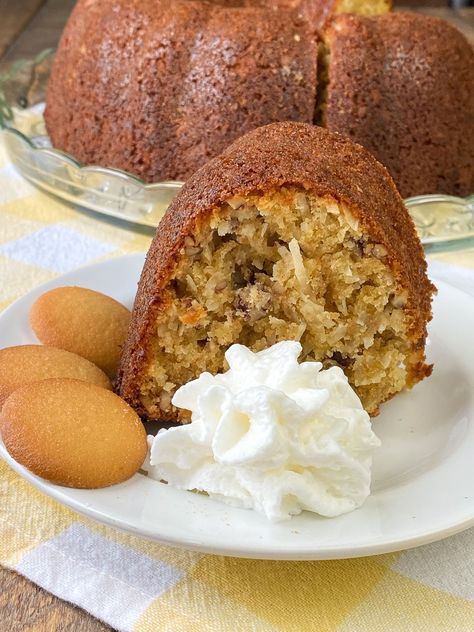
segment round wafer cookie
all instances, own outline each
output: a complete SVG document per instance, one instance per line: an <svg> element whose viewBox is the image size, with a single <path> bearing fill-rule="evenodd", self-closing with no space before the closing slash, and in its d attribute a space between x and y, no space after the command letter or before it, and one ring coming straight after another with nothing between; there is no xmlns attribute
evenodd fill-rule
<svg viewBox="0 0 474 632"><path fill-rule="evenodd" d="M146 433L140 418L128 404L113 392L83 381L65 378L53 378L25 385L16 390L6 401L0 414L0 429L5 446L14 459L37 475L59 485L78 488L97 488L109 486L126 480L136 473L144 461L147 451Z"/></svg>
<svg viewBox="0 0 474 632"><path fill-rule="evenodd" d="M18 388L26 384L49 378L63 377L68 378L73 378L93 383L107 389L111 389L110 380L104 372L91 362L76 354L60 349L39 345L22 345L0 349L0 409L9 395Z"/></svg>
<svg viewBox="0 0 474 632"><path fill-rule="evenodd" d="M55 288L40 296L30 310L30 323L38 339L44 344L58 347L77 354L96 364L112 378L116 373L122 346L126 336L130 318L130 310L112 298L94 290L75 286Z"/></svg>

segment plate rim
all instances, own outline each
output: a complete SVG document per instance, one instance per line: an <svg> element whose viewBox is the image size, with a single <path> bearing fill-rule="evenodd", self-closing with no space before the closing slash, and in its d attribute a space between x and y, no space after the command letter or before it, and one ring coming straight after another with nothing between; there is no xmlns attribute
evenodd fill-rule
<svg viewBox="0 0 474 632"><path fill-rule="evenodd" d="M138 529L111 516L89 507L67 496L67 489L47 482L32 473L13 459L7 451L0 436L0 455L13 470L42 493L83 516L136 537L142 538L155 543L194 551L202 553L242 558L282 561L308 561L349 559L390 553L413 548L441 540L461 532L474 526L474 515L461 522L452 523L441 529L434 529L430 531L416 532L411 537L392 540L388 545L384 542L364 545L357 548L344 546L339 548L333 545L321 546L316 549L300 548L288 548L284 550L269 547L261 550L247 543L247 549L231 546L214 549L195 538L184 539L162 536Z"/></svg>

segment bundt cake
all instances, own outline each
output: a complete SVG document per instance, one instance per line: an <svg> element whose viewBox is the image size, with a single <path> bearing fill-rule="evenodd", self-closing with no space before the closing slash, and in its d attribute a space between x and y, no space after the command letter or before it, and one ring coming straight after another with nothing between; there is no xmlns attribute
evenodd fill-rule
<svg viewBox="0 0 474 632"><path fill-rule="evenodd" d="M284 339L301 341L304 358L342 367L369 413L376 414L381 403L430 374L424 355L427 322L430 318L433 287L427 277L423 251L406 208L387 170L367 151L344 136L313 125L287 122L262 127L246 134L192 176L167 211L156 232L140 280L128 336L122 355L117 386L119 393L147 419L176 420L180 414L170 403L175 390L204 371L217 372L224 369L224 351L236 341L258 351Z"/></svg>
<svg viewBox="0 0 474 632"><path fill-rule="evenodd" d="M149 181L186 178L205 162L219 153L241 134L266 123L288 120L312 122L316 87L316 44L305 23L294 14L253 7L224 8L210 3L179 0L79 0L65 29L54 64L48 89L45 119L53 145L70 153L82 162L113 166L131 172Z"/></svg>
<svg viewBox="0 0 474 632"><path fill-rule="evenodd" d="M390 14L373 17L337 14L346 11L374 15L389 10L390 0L79 0L64 31L51 73L44 117L53 146L68 152L83 163L123 168L149 182L171 179L184 180L241 135L263 124L287 120L321 124L346 134L369 149L388 168L403 196L433 192L466 195L474 190L474 51L462 34L442 20L414 14Z"/></svg>
<svg viewBox="0 0 474 632"><path fill-rule="evenodd" d="M186 179L206 161L218 154L239 135L267 123L289 120L312 122L315 108L317 48L315 32L331 14L349 8L380 12L389 5L389 0L217 0L211 2L184 0L79 0L66 26L54 62L48 88L45 120L53 146L69 153L83 163L104 165L124 169L150 182L168 179Z"/></svg>
<svg viewBox="0 0 474 632"><path fill-rule="evenodd" d="M327 58L321 60L320 76L323 72L328 80L327 93L319 86L322 109L322 124L332 130L342 132L371 151L389 170L403 197L426 193L443 192L463 196L474 192L474 50L462 34L448 23L438 18L408 13L394 13L374 18L344 14L333 19L325 36Z"/></svg>

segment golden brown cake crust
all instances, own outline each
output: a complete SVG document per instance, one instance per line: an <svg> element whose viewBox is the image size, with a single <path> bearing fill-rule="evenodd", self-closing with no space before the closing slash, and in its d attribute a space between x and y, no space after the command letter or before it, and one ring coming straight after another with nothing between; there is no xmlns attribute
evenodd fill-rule
<svg viewBox="0 0 474 632"><path fill-rule="evenodd" d="M408 13L394 13L374 18L351 15L338 16L333 19L326 36L330 51L329 82L326 116L323 122L328 128L349 135L354 141L362 144L386 166L397 184L402 197L437 192L458 195L468 195L474 191L474 50L464 36L450 24L438 18Z"/></svg>
<svg viewBox="0 0 474 632"><path fill-rule="evenodd" d="M83 163L115 167L134 173L147 181L185 179L205 162L219 153L240 135L258 126L277 121L291 120L312 122L316 87L316 41L297 13L275 11L254 6L231 8L190 0L79 0L66 27L57 52L48 88L45 120L53 145L70 153Z"/></svg>
<svg viewBox="0 0 474 632"><path fill-rule="evenodd" d="M147 356L148 341L153 337L157 314L166 308L162 291L175 270L185 238L220 205L230 198L258 192L264 193L286 185L298 187L321 197L329 197L346 204L368 234L387 249L388 261L393 273L408 295L406 311L410 324L409 335L415 347L421 350L420 363L410 378L413 383L430 373L430 368L423 363L423 351L426 335L426 324L431 315L431 295L434 289L427 277L425 258L412 221L388 172L362 147L353 143L346 137L312 125L293 123L280 123L259 128L234 142L225 152L202 167L186 184L161 221L148 254L139 285L127 341L123 351L117 385L118 392L142 414L147 414L140 406L139 390L141 378L149 363Z"/></svg>

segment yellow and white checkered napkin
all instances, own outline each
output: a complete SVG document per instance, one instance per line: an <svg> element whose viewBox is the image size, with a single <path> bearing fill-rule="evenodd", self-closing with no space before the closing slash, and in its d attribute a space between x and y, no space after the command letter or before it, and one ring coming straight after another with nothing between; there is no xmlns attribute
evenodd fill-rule
<svg viewBox="0 0 474 632"><path fill-rule="evenodd" d="M474 632L474 529L444 541L402 553L342 561L302 562L251 561L200 554L158 545L91 522L46 497L13 472L4 462L0 462L0 563L23 574L53 594L78 605L119 630L141 632L238 631L397 632ZM42 282L76 267L133 251L147 249L149 239L66 207L32 188L11 168L0 140L0 310ZM455 275L439 264L435 272L466 287L474 278L473 274ZM474 252L462 256L450 255L445 258L474 268Z"/></svg>

